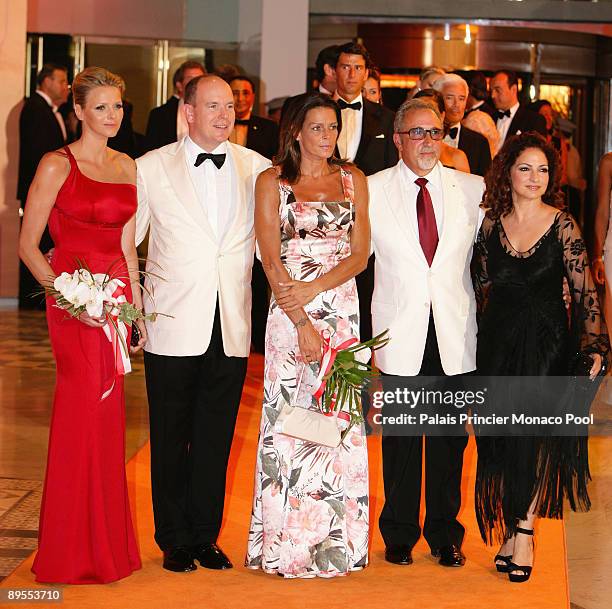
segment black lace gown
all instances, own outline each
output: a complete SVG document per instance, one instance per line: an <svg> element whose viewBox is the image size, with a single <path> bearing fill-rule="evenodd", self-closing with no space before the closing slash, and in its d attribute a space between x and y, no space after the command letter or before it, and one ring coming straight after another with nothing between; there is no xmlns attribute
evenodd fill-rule
<svg viewBox="0 0 612 609"><path fill-rule="evenodd" d="M506 237L502 224L486 216L481 227L472 260L472 275L479 315L477 366L479 374L497 376L567 375L570 357L577 351L607 355L609 346L582 236L573 218L565 212L558 212L550 228L528 252L517 252ZM476 513L481 534L485 542L502 541L514 534L518 520L525 520L533 499L538 517L562 518L563 500L567 496L572 509L590 509L587 484L590 478L586 437L477 437L478 461L475 495ZM568 280L572 301L570 321L563 299L563 277Z"/></svg>

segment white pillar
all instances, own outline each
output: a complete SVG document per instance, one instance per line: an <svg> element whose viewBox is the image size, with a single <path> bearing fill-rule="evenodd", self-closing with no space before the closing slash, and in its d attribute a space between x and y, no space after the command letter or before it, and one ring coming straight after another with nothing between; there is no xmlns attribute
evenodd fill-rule
<svg viewBox="0 0 612 609"><path fill-rule="evenodd" d="M261 47L261 59L260 76L262 83L260 98L264 101L281 96L303 93L306 89L306 79L308 51L309 0L263 0Z"/></svg>
<svg viewBox="0 0 612 609"><path fill-rule="evenodd" d="M3 119L0 127L0 303L5 304L14 298L15 305L18 292L18 264L17 247L19 227L19 219L18 214L19 204L16 198L19 147L18 140L18 121L24 95L27 6L27 0L0 0L0 13L3 17L0 24L0 77L2 84L0 88L0 115Z"/></svg>
<svg viewBox="0 0 612 609"><path fill-rule="evenodd" d="M308 48L309 0L240 0L238 15L238 36L239 42L238 63L248 73L260 79L258 95L261 114L265 102L275 97L298 94L305 92Z"/></svg>

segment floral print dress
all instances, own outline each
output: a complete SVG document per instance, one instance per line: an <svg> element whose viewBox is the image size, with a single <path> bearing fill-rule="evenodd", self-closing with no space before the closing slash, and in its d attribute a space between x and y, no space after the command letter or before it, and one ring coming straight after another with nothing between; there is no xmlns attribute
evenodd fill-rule
<svg viewBox="0 0 612 609"><path fill-rule="evenodd" d="M301 362L296 329L272 297L267 324L263 406L256 468L253 506L245 566L289 577L330 577L343 575L366 566L368 559L368 467L366 438L363 426L353 427L338 448L331 448L276 433L273 425L284 403L295 398L296 389L312 384L317 371ZM350 253L350 233L354 223L353 184L351 171L343 167L340 171L345 201L333 202L297 202L290 185L279 181L280 200L281 258L291 277L303 281L310 281L328 272ZM329 336L332 345L337 345L352 336L359 337L359 308L355 280L351 280L336 288L320 294L304 308L315 328Z"/></svg>

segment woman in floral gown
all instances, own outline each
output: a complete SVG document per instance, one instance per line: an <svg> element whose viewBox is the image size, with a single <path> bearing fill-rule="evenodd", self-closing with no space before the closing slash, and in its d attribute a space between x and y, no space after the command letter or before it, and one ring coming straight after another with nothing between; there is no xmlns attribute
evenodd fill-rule
<svg viewBox="0 0 612 609"><path fill-rule="evenodd" d="M295 394L299 376L312 382L322 355L322 333L333 346L359 334L359 308L354 276L365 268L369 252L368 193L364 175L353 166L344 165L333 155L342 119L337 105L326 96L305 94L293 101L281 126L281 143L276 165L260 175L256 187L255 231L263 265L273 292L267 324L264 392L252 515L245 565L288 577L334 577L365 567L368 559L368 468L366 439L363 426L354 426L336 449L275 433L274 424L282 405Z"/></svg>

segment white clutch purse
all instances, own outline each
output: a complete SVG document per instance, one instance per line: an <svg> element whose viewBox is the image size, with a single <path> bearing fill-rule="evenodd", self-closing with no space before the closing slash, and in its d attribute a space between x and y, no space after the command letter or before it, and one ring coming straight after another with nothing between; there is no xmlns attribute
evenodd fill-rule
<svg viewBox="0 0 612 609"><path fill-rule="evenodd" d="M341 431L338 424L337 410L329 416L318 410L311 410L297 405L305 369L308 365L304 364L299 375L298 381L290 403L285 402L279 413L274 426L275 432L310 442L334 448L340 444L341 438ZM313 393L307 392L306 395L311 397Z"/></svg>

